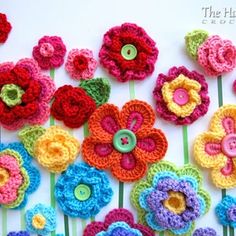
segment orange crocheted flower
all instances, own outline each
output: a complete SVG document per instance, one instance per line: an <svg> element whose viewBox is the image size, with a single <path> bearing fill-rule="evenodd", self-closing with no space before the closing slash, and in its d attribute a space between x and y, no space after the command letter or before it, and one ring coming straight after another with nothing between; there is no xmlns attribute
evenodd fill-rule
<svg viewBox="0 0 236 236"><path fill-rule="evenodd" d="M110 169L113 175L119 180L125 182L135 181L141 178L145 175L147 168L147 163L153 163L162 159L166 152L168 144L165 136L161 130L153 128L152 127L155 121L155 113L150 105L142 101L136 100L132 100L124 105L121 111L115 105L109 104L105 104L98 108L92 115L89 120L89 128L91 136L85 139L82 146L82 154L84 159L88 164L100 169Z"/></svg>

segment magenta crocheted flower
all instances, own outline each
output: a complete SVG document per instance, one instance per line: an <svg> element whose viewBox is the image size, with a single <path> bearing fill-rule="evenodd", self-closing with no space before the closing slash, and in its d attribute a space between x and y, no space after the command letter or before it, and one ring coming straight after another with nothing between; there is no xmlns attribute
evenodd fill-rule
<svg viewBox="0 0 236 236"><path fill-rule="evenodd" d="M138 236L154 236L154 232L148 227L141 224L134 223L134 219L132 213L125 209L119 208L121 209L115 209L111 211L106 215L104 223L102 222L93 222L88 225L87 226L84 231L83 236L117 236L121 235Z"/></svg>
<svg viewBox="0 0 236 236"><path fill-rule="evenodd" d="M44 36L39 40L38 45L33 48L33 56L34 58L38 63L41 68L46 70L59 67L64 63L64 57L66 52L66 48L61 38L57 36Z"/></svg>
<svg viewBox="0 0 236 236"><path fill-rule="evenodd" d="M113 27L104 35L103 44L100 50L99 55L101 64L107 69L110 74L114 76L117 80L121 82L125 82L131 80L142 80L153 73L154 69L154 65L157 59L158 55L158 50L155 45L156 44L147 34L144 29L134 24L129 23L125 23L120 26Z"/></svg>
<svg viewBox="0 0 236 236"><path fill-rule="evenodd" d="M169 71L167 75L159 74L156 82L156 86L153 92L154 97L156 101L156 109L159 116L178 125L184 125L191 124L201 116L205 115L207 113L210 101L208 94L208 86L205 80L204 76L195 71L190 71L183 66L181 67L172 67Z"/></svg>
<svg viewBox="0 0 236 236"><path fill-rule="evenodd" d="M54 93L55 89L55 85L51 78L45 75L41 74L40 69L38 66L37 62L32 59L21 59L15 66L13 62L8 62L0 64L0 125L7 129L12 130L20 129L23 125L28 124L32 125L35 124L42 124L46 122L50 114L49 103Z"/></svg>
<svg viewBox="0 0 236 236"><path fill-rule="evenodd" d="M72 78L79 80L82 79L89 79L93 78L95 70L96 70L97 66L97 61L94 59L92 50L86 49L80 49L82 50L77 49L73 49L69 52L68 57L65 66L66 70Z"/></svg>

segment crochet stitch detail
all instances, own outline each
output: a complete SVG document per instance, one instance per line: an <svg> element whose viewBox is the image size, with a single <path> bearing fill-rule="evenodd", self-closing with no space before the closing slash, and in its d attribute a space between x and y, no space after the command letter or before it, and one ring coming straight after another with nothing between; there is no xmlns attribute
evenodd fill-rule
<svg viewBox="0 0 236 236"><path fill-rule="evenodd" d="M12 28L11 24L7 21L7 16L5 14L1 13L0 14L0 43L5 43L8 38L8 36Z"/></svg>
<svg viewBox="0 0 236 236"><path fill-rule="evenodd" d="M209 227L205 228L199 228L194 231L193 236L217 236L217 234L215 230Z"/></svg>

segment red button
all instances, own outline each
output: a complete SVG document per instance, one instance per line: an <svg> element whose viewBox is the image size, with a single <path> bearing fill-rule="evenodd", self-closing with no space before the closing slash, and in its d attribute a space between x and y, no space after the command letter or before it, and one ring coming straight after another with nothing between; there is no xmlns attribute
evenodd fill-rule
<svg viewBox="0 0 236 236"><path fill-rule="evenodd" d="M189 95L187 91L188 90L182 89L184 88L180 88L178 89L177 89L174 91L173 100L175 103L181 106L187 104L189 100Z"/></svg>
<svg viewBox="0 0 236 236"><path fill-rule="evenodd" d="M226 136L225 136L222 142L222 149L225 155L229 157L236 157L236 134L230 134Z"/></svg>
<svg viewBox="0 0 236 236"><path fill-rule="evenodd" d="M123 154L121 160L121 167L125 169L126 170L130 170L134 169L136 165L136 161L133 155L129 153L125 153L127 154Z"/></svg>

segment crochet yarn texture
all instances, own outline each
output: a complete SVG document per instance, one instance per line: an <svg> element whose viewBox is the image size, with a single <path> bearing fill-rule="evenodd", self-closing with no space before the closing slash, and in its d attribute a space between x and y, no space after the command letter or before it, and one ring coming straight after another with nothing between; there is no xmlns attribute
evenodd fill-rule
<svg viewBox="0 0 236 236"><path fill-rule="evenodd" d="M5 128L10 130L14 130L18 129L27 124L31 125L38 124L42 124L46 122L50 114L49 103L54 93L55 89L55 85L49 76L41 74L40 69L38 66L37 62L32 59L22 59L14 65L12 62L8 62L0 64L0 124Z"/></svg>
<svg viewBox="0 0 236 236"><path fill-rule="evenodd" d="M73 163L77 156L79 152L80 146L78 140L72 136L65 130L58 126L52 126L46 129L42 127L36 126L31 127L27 127L23 129L19 132L19 137L25 147L40 164L49 171L53 173L59 173L66 170L69 164Z"/></svg>
<svg viewBox="0 0 236 236"><path fill-rule="evenodd" d="M224 189L236 187L236 161L234 157L236 156L236 145L235 147L236 139L235 125L236 123L236 105L225 105L218 109L213 116L210 123L209 131L203 133L196 138L194 146L194 156L196 161L203 167L212 169L211 174L212 179L216 187Z"/></svg>
<svg viewBox="0 0 236 236"><path fill-rule="evenodd" d="M84 231L83 236L117 236L121 235L138 236L154 236L154 232L149 228L148 227L134 222L134 218L131 212L125 209L121 208L117 209L115 209L109 212L105 217L105 218L104 222L93 222L86 226L85 230Z"/></svg>
<svg viewBox="0 0 236 236"><path fill-rule="evenodd" d="M12 28L11 24L8 22L7 17L5 14L1 13L0 14L0 43L5 43Z"/></svg>
<svg viewBox="0 0 236 236"><path fill-rule="evenodd" d="M202 178L198 169L190 165L186 165L182 168L177 168L173 163L162 161L160 163L154 164L149 169L146 180L142 180L137 183L132 190L131 195L131 201L138 211L139 222L147 225L157 232L167 231L169 235L190 235L195 227L194 221L207 212L210 206L210 197L206 191L202 189Z"/></svg>
<svg viewBox="0 0 236 236"><path fill-rule="evenodd" d="M19 209L26 206L27 202L28 195L36 191L40 183L40 176L39 172L36 168L32 166L31 161L31 156L27 152L24 147L21 143L15 143L5 144L1 143L0 146L0 206L7 208Z"/></svg>
<svg viewBox="0 0 236 236"><path fill-rule="evenodd" d="M94 216L100 212L100 210L110 202L113 195L113 192L110 186L108 178L105 172L98 170L83 163L75 163L77 164L70 165L66 171L61 174L57 181L55 188L55 196L59 206L66 216L67 215L71 217L78 217L84 219Z"/></svg>
<svg viewBox="0 0 236 236"><path fill-rule="evenodd" d="M104 35L103 42L102 46L99 53L100 63L107 69L110 74L116 78L119 82L125 82L131 80L142 80L153 73L156 60L158 56L158 50L155 45L157 44L147 35L144 29L134 24L129 23L125 23L120 26L116 26L112 28Z"/></svg>
<svg viewBox="0 0 236 236"><path fill-rule="evenodd" d="M100 169L110 169L113 175L119 180L125 182L130 182L138 180L144 176L148 167L147 163L153 163L157 162L163 158L166 152L168 144L165 136L162 131L153 127L155 120L155 115L151 106L145 102L137 100L132 100L124 105L121 111L114 104L104 104L95 111L90 118L88 124L91 135L85 139L82 145L82 155L85 161L90 165Z"/></svg>
<svg viewBox="0 0 236 236"><path fill-rule="evenodd" d="M156 101L156 109L159 116L168 121L172 122L177 125L188 125L192 123L202 116L206 114L208 110L210 99L208 95L208 86L204 77L204 76L195 71L190 71L183 66L179 67L173 67L169 69L167 75L159 74L157 79L155 88L153 92L154 98Z"/></svg>
<svg viewBox="0 0 236 236"><path fill-rule="evenodd" d="M217 234L215 230L211 228L207 227L209 228L199 228L194 231L193 236L217 236Z"/></svg>

